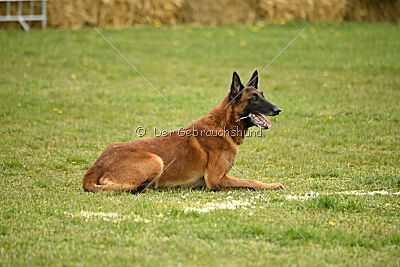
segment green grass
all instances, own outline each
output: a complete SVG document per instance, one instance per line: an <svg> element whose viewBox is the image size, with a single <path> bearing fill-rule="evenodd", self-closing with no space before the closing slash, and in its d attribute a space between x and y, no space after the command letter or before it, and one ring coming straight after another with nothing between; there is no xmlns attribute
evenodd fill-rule
<svg viewBox="0 0 400 267"><path fill-rule="evenodd" d="M60 30L0 31L0 135L0 265L118 265L125 264L156 265L322 265L400 265L400 196L391 194L370 196L322 195L309 201L285 200L282 195L351 190L364 191L385 190L391 193L400 191L400 75L400 33L398 24L343 24L339 25L294 23L283 25L267 25L255 33L244 27L201 27L181 26L170 28L158 28L142 26L124 30L106 30L106 35L122 49L176 106L176 111L91 28L75 31ZM97 240L93 239L108 223L101 216L86 218L80 212L117 213L130 202L133 196L127 193L84 193L81 186L82 176L109 142L139 139L134 130L140 125L149 130L147 137L153 136L153 128L168 130L178 129L205 115L226 95L234 69L246 82L255 68L261 69L303 26L308 29L281 56L260 75L260 87L268 99L283 110L280 116L271 118L272 128L260 138L252 137L245 140L236 159L236 168L248 178L269 182L280 182L287 188L282 192L261 192L306 238L301 238L255 191L213 192L194 190L149 191L139 197ZM254 207L243 207L232 210L217 210L207 213L185 212L185 208L201 206L211 202L223 203L232 200L252 201ZM231 176L241 177L232 169Z"/></svg>

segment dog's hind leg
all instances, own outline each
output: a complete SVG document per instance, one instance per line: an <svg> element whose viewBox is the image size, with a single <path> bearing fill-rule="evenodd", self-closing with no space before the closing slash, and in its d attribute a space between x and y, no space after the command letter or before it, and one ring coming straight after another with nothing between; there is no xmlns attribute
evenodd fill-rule
<svg viewBox="0 0 400 267"><path fill-rule="evenodd" d="M83 180L84 190L93 192L102 191L127 191L136 192L140 186L146 183L151 183L161 172L164 166L163 160L158 156L152 153L131 147L126 147L122 145L106 149L93 166L88 171ZM93 173L92 168L102 170L96 175L101 176L96 179L89 179Z"/></svg>

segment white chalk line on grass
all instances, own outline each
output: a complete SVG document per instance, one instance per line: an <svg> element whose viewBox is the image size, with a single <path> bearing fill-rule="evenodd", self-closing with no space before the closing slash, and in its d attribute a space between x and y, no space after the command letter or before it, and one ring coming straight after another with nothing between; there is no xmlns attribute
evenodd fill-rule
<svg viewBox="0 0 400 267"><path fill-rule="evenodd" d="M200 202L192 203L196 206L187 206L182 208L186 212L206 213L219 210L235 210L240 208L243 209L254 209L257 205L256 200L260 197L251 198L244 200L238 200L232 199L232 196L228 196L225 202L220 201L218 202L208 202L200 206ZM284 195L277 197L282 199L289 200L305 201L317 198L317 197L327 195L340 195L363 196L390 195L400 196L400 192L390 192L383 190L377 191L363 192L352 190L354 191L325 192L320 193L311 191L302 195ZM73 213L65 212L64 214L71 217L87 221L95 219L100 219L106 221L112 221L112 219L116 217L117 213L94 212L81 210L79 213ZM137 215L127 215L119 217L119 220L126 220L128 219L133 222L142 223L150 223L150 220L141 217ZM251 211L249 215L254 215ZM178 203L182 203L179 200ZM163 216L160 215L156 217Z"/></svg>
<svg viewBox="0 0 400 267"><path fill-rule="evenodd" d="M251 208L255 208L255 204L252 200L248 201L235 200L231 200L229 201L220 203L214 202L207 203L204 205L197 207L186 207L184 210L187 212L192 211L200 213L205 213L216 210L225 209L230 210L234 210L240 207Z"/></svg>
<svg viewBox="0 0 400 267"><path fill-rule="evenodd" d="M224 209L229 210L234 210L240 207L244 209L251 208L255 208L256 202L252 199L248 201L234 200L229 200L225 202L210 202L205 204L205 205L193 207L185 207L184 210L186 213L191 211L201 213L206 213L211 211ZM68 216L73 218L82 219L88 222L89 220L100 219L104 221L111 221L115 216L116 218L117 213L94 212L81 210L79 213L73 213L65 212L64 214ZM141 217L137 215L129 216L131 215L119 216L119 221L126 220L128 219L134 222L138 222L149 223L150 220ZM200 203L196 202L195 204L197 205ZM161 214L156 217L162 216ZM229 196L228 198L233 198Z"/></svg>
<svg viewBox="0 0 400 267"><path fill-rule="evenodd" d="M320 193L311 191L302 195L284 195L281 197L287 200L302 200L302 201L316 198L320 196L327 195L345 195L364 196L385 195L400 195L400 191L398 192L389 192L384 190L378 191L363 192L352 190L354 191L350 191L330 192L326 192Z"/></svg>
<svg viewBox="0 0 400 267"><path fill-rule="evenodd" d="M65 212L64 214L70 217L84 219L86 222L92 219L100 219L106 221L111 221L119 214L115 213L95 212L81 210L80 213L71 213ZM117 219L121 220L119 221L129 219L134 222L148 223L151 221L150 220L142 218L141 217L137 215L132 215L134 216L121 216Z"/></svg>
<svg viewBox="0 0 400 267"><path fill-rule="evenodd" d="M230 200L226 202L212 202L202 205L194 207L186 207L184 210L187 212L192 211L200 213L205 213L218 210L234 210L238 208L242 208L244 209L251 208L255 208L257 204L254 199L251 198L245 201L237 200ZM364 196L387 195L400 195L400 192L390 192L382 190L380 191L363 192L357 191L350 191L332 192L320 193L311 191L302 195L284 195L277 197L287 200L298 200L303 201L312 199L320 196L327 195L345 195ZM231 199L231 196L227 197Z"/></svg>

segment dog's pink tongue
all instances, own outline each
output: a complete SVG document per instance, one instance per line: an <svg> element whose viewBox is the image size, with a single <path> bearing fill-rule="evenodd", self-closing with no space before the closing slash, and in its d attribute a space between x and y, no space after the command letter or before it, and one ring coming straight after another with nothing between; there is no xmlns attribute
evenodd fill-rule
<svg viewBox="0 0 400 267"><path fill-rule="evenodd" d="M265 121L266 119L266 123L269 129L270 127L271 129L271 124L266 118Z"/></svg>

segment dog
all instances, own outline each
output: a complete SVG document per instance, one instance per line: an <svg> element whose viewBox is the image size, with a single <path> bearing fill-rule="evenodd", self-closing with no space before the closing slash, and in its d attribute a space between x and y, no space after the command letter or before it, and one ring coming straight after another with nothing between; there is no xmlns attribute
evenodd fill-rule
<svg viewBox="0 0 400 267"><path fill-rule="evenodd" d="M283 185L277 183L267 184L256 181L231 177L227 175L233 165L234 160L249 128L253 126L257 126L262 129L269 129L272 125L264 116L275 116L282 112L279 108L266 100L263 94L258 88L258 73L256 69L246 86L242 84L239 75L234 71L230 89L227 95L208 115L193 123L184 129L172 132L166 135L149 139L144 139L128 142L113 143L108 146L86 173L83 178L83 189L90 192L107 191L124 191L137 192L143 188L143 192L151 183L154 188L169 188L173 187L196 188L202 187L212 191L239 189L283 189Z"/></svg>

